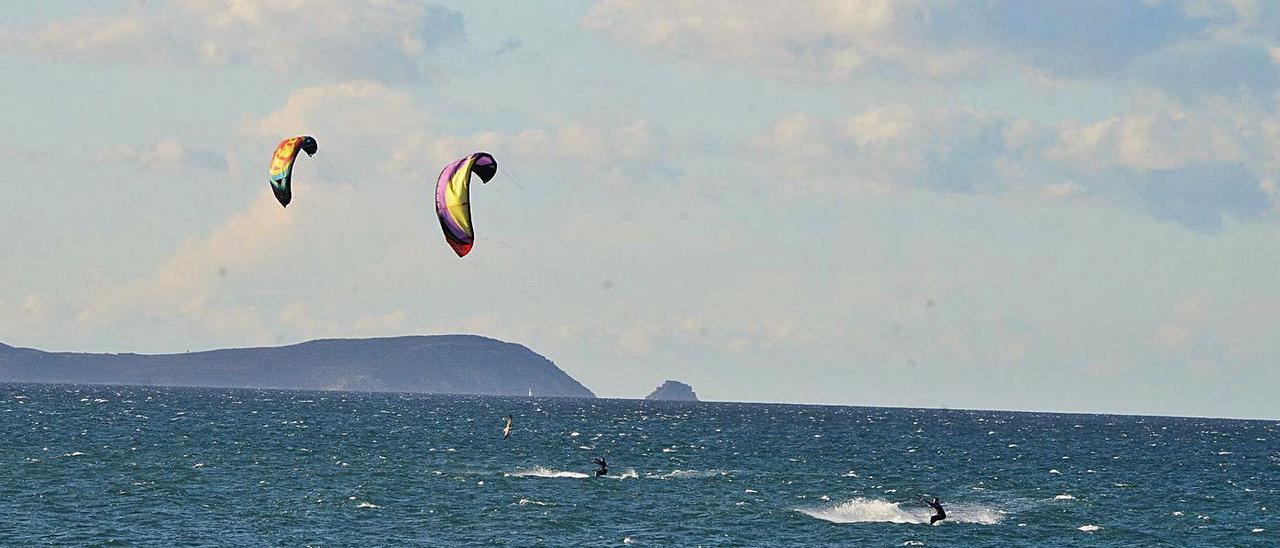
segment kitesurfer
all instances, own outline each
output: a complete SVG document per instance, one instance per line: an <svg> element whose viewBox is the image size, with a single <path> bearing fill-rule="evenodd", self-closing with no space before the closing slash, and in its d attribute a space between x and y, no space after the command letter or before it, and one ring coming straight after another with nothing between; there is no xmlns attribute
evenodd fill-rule
<svg viewBox="0 0 1280 548"><path fill-rule="evenodd" d="M506 423L503 429L503 440L509 438L511 431L512 427L513 419L512 415L509 415L506 420Z"/></svg>
<svg viewBox="0 0 1280 548"><path fill-rule="evenodd" d="M596 458L592 460L594 464L598 465L598 468L595 473L596 477L604 476L608 473L607 464L606 460L602 458Z"/></svg>
<svg viewBox="0 0 1280 548"><path fill-rule="evenodd" d="M920 497L920 501L925 503L934 509L935 514L930 517L930 524L932 525L939 521L946 519L946 513L942 506L939 502L939 498L934 497L932 502Z"/></svg>

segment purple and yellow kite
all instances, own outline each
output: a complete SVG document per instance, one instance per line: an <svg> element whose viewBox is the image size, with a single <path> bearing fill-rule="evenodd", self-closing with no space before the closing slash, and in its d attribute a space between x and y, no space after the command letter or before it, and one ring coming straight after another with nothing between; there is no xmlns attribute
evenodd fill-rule
<svg viewBox="0 0 1280 548"><path fill-rule="evenodd" d="M484 183L490 181L497 172L497 164L493 156L485 152L475 152L445 166L438 179L436 193L436 210L447 242L460 258L467 255L472 248L474 237L470 208L469 187L472 173Z"/></svg>

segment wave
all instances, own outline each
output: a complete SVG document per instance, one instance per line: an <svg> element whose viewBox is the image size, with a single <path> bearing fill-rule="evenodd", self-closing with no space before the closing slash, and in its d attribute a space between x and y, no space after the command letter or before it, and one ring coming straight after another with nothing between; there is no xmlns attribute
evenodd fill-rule
<svg viewBox="0 0 1280 548"><path fill-rule="evenodd" d="M933 511L926 508L903 508L901 504L880 499L869 499L860 497L839 504L810 508L800 508L795 510L813 518L835 523L855 523L878 522L909 524L928 524ZM992 525L999 523L1003 518L1005 512L985 506L966 504L947 505L948 515L946 522L969 523Z"/></svg>
<svg viewBox="0 0 1280 548"><path fill-rule="evenodd" d="M539 466L533 468L504 473L503 477L513 477L564 478L583 479L595 477L594 475L580 472L560 470ZM606 475L605 478L614 479L634 479L640 476L634 469L628 469L624 472L617 475Z"/></svg>
<svg viewBox="0 0 1280 548"><path fill-rule="evenodd" d="M504 477L531 477L554 478L587 478L592 476L585 473L578 472L557 470L539 466L530 469L518 470L514 472L504 473Z"/></svg>
<svg viewBox="0 0 1280 548"><path fill-rule="evenodd" d="M690 479L707 478L725 476L730 473L726 471L717 469L707 470L683 470L677 469L668 473L655 475L647 475L646 478L657 479Z"/></svg>

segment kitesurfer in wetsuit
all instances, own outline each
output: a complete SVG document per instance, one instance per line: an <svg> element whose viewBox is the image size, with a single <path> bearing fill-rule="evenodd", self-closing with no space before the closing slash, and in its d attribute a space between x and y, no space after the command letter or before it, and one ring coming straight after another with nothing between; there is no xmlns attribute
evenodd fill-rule
<svg viewBox="0 0 1280 548"><path fill-rule="evenodd" d="M936 513L930 518L930 524L932 525L938 521L946 519L946 513L942 506L939 502L939 498L934 497L932 502L920 497L920 501L925 503L932 507Z"/></svg>
<svg viewBox="0 0 1280 548"><path fill-rule="evenodd" d="M596 477L605 476L608 472L606 459L601 458L593 459L593 463L599 466L595 473Z"/></svg>

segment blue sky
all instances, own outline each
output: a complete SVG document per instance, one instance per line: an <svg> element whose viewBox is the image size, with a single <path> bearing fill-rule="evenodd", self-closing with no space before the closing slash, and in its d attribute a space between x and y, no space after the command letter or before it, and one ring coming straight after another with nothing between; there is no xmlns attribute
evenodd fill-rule
<svg viewBox="0 0 1280 548"><path fill-rule="evenodd" d="M1279 417L1280 259L1280 9L1266 2L749 2L734 4L613 0L557 3L162 1L0 3L0 100L6 105L0 151L0 341L53 350L166 352L232 346L286 344L315 338L471 332L527 344L604 396L639 397L668 377L691 383L704 399L1262 417ZM431 199L439 166L474 149L493 152L503 172L473 195L479 241L470 256L457 260L439 234ZM292 206L280 209L265 181L274 143L304 132L318 138L321 154L298 162Z"/></svg>

